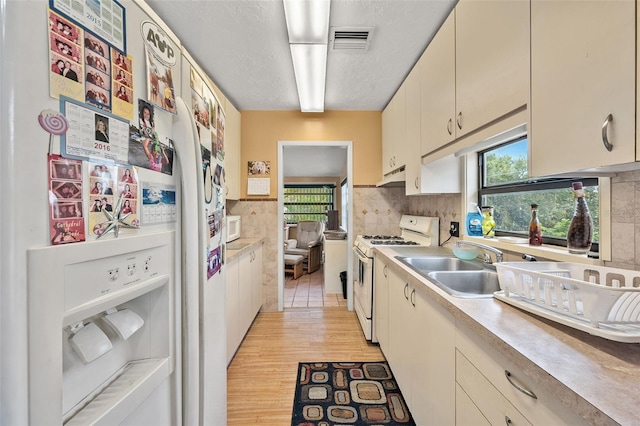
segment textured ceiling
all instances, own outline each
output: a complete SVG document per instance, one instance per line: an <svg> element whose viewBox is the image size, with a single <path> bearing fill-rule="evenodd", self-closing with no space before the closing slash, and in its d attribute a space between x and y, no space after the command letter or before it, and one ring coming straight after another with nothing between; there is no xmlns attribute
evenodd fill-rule
<svg viewBox="0 0 640 426"><path fill-rule="evenodd" d="M178 36L189 52L239 110L299 110L299 105L289 48L282 0L147 0L148 3ZM328 52L325 110L383 110L455 4L455 0L331 0L330 26L375 27L369 51L362 53Z"/></svg>

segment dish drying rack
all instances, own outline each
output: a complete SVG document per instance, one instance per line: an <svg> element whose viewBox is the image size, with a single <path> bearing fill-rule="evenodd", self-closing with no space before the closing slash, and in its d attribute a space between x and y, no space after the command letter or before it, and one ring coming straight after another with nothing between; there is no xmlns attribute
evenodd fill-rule
<svg viewBox="0 0 640 426"><path fill-rule="evenodd" d="M564 262L502 262L495 264L501 290L493 294L496 299L556 322L572 327L603 338L620 342L633 343L640 343L640 272L628 270Z"/></svg>

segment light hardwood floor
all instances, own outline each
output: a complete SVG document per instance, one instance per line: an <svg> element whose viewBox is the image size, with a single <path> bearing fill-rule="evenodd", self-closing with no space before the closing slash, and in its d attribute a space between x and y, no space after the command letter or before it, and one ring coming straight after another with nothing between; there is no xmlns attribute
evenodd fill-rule
<svg viewBox="0 0 640 426"><path fill-rule="evenodd" d="M228 425L261 425L290 426L298 362L352 362L385 360L378 346L365 340L354 312L347 311L345 307L325 308L292 309L281 312L259 313L228 368L227 389L227 405Z"/></svg>

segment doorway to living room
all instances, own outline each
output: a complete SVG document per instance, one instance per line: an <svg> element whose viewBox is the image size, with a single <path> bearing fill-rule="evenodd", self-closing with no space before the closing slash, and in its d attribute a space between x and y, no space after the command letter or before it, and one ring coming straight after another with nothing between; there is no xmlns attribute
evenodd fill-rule
<svg viewBox="0 0 640 426"><path fill-rule="evenodd" d="M283 230L278 235L278 307L279 311L293 307L315 307L346 306L348 310L353 310L352 291L352 245L353 213L349 207L349 196L352 192L352 141L278 141L278 218ZM303 237L298 245L298 222L319 221L324 223L325 231L320 264L314 264L314 253L299 253L300 258L289 249L285 255L285 242L287 247L307 245ZM304 230L304 235L313 235L313 229ZM343 283L347 299L343 299ZM339 229L327 230L328 226ZM308 222L300 226L313 225Z"/></svg>

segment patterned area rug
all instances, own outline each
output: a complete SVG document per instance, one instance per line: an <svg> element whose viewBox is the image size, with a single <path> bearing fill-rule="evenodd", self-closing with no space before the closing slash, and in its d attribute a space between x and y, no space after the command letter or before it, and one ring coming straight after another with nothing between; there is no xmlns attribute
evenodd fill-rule
<svg viewBox="0 0 640 426"><path fill-rule="evenodd" d="M300 363L298 367L298 381L296 387L292 422L292 426L306 426L359 425L416 425L409 411L388 365L384 360L379 362L349 363L326 362L322 363Z"/></svg>

